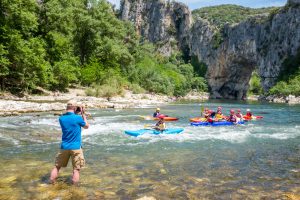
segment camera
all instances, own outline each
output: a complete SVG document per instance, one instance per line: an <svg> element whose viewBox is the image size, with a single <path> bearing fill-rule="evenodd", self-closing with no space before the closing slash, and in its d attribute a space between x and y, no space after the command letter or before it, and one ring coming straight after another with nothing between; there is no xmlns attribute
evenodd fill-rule
<svg viewBox="0 0 300 200"><path fill-rule="evenodd" d="M80 114L82 111L82 107L76 107L75 113L78 114Z"/></svg>

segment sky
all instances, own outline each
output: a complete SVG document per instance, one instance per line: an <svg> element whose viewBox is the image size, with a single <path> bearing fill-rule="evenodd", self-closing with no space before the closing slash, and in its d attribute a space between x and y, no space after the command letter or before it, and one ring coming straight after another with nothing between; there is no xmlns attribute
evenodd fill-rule
<svg viewBox="0 0 300 200"><path fill-rule="evenodd" d="M177 1L185 3L191 10L203 7L210 6L225 4L232 4L241 5L247 7L257 8L275 6L282 6L286 4L287 0L175 0ZM120 0L107 0L109 1L117 6L117 8L119 8Z"/></svg>

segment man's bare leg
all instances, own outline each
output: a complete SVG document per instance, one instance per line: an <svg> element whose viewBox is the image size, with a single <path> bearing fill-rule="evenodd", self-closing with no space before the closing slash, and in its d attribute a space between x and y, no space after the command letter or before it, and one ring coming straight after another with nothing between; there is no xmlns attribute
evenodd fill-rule
<svg viewBox="0 0 300 200"><path fill-rule="evenodd" d="M50 177L50 181L52 184L55 183L57 176L58 178L58 172L59 174L60 167L55 166L52 170L51 173Z"/></svg>
<svg viewBox="0 0 300 200"><path fill-rule="evenodd" d="M73 184L75 185L79 183L80 174L80 170L78 169L73 169L73 173L72 180Z"/></svg>

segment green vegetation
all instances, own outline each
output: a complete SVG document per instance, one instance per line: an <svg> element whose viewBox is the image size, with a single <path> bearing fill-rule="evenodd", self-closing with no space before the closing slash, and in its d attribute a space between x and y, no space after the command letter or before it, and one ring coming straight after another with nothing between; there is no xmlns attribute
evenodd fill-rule
<svg viewBox="0 0 300 200"><path fill-rule="evenodd" d="M263 93L263 89L260 82L260 78L257 72L255 70L252 74L251 78L249 83L250 85L248 92L248 95L261 95Z"/></svg>
<svg viewBox="0 0 300 200"><path fill-rule="evenodd" d="M269 93L271 94L280 95L290 95L290 94L298 96L300 95L300 50L298 50L298 52L295 56L291 56L284 61L283 65L284 67L279 76L277 81L278 81L276 85L270 89Z"/></svg>
<svg viewBox="0 0 300 200"><path fill-rule="evenodd" d="M212 24L219 28L219 29L223 28L226 23L231 24L233 24L241 22L249 18L249 17L261 14L269 14L274 11L272 10L276 10L279 8L275 7L261 8L257 9L249 8L241 6L228 4L229 5L224 5L208 7L205 7L198 9L192 11L194 18L199 17L200 17L207 20Z"/></svg>
<svg viewBox="0 0 300 200"><path fill-rule="evenodd" d="M215 49L219 48L222 43L223 42L225 37L223 32L225 24L231 25L234 24L244 21L252 16L263 14L269 15L278 12L279 7L273 7L254 9L236 5L226 4L228 5L213 6L209 7L205 7L198 9L192 11L193 17L196 18L201 17L199 18L205 19L208 21L218 29L215 33L212 39L212 44L214 49Z"/></svg>
<svg viewBox="0 0 300 200"><path fill-rule="evenodd" d="M141 44L132 24L119 20L110 5L104 0L46 0L42 1L30 0L2 0L0 4L0 90L9 91L16 94L20 94L33 92L38 87L53 90L65 91L72 83L90 87L86 94L98 96L111 96L122 93L124 88L128 88L136 92L148 91L173 95L183 95L192 89L207 90L207 86L204 79L194 72L193 66L184 62L181 54L177 53L168 58L162 56L156 51L156 47L146 42ZM168 32L174 33L172 26Z"/></svg>

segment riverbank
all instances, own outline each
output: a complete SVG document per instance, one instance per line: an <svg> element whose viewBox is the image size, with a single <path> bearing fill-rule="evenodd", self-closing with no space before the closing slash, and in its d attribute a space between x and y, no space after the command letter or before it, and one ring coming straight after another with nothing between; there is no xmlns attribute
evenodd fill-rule
<svg viewBox="0 0 300 200"><path fill-rule="evenodd" d="M290 105L295 104L300 104L300 96L297 97L293 95L283 96L274 95L271 95L267 96L262 96L257 99L261 101L266 101L272 103L283 103L292 104Z"/></svg>
<svg viewBox="0 0 300 200"><path fill-rule="evenodd" d="M181 100L197 100L204 101L209 99L209 93L190 92L185 97L172 97L165 95L161 95L148 93L140 94L134 94L130 91L126 90L122 96L119 96L107 98L86 96L83 89L69 89L68 93L62 93L45 91L43 95L27 95L23 97L18 97L8 93L0 94L0 116L12 116L21 115L22 113L43 112L54 112L54 114L59 114L64 111L66 102L72 99L82 103L88 108L100 108L107 109L105 108L120 109L142 107L154 107ZM262 101L274 103L300 104L300 97L296 97L292 95L286 97L270 96L263 96L261 97L253 95L247 98L247 100L254 101Z"/></svg>
<svg viewBox="0 0 300 200"><path fill-rule="evenodd" d="M30 95L22 97L18 97L10 94L3 94L0 98L0 116L7 116L20 115L23 113L52 111L59 114L65 109L66 102L71 99L75 100L84 104L88 108L108 108L119 109L141 107L158 106L162 105L182 99L189 100L206 100L210 97L208 93L190 93L184 97L180 98L165 96L167 95L149 94L134 94L130 91L125 91L123 96L119 96L107 98L103 98L86 96L83 89L71 89L66 93L61 93L47 92L47 95Z"/></svg>

